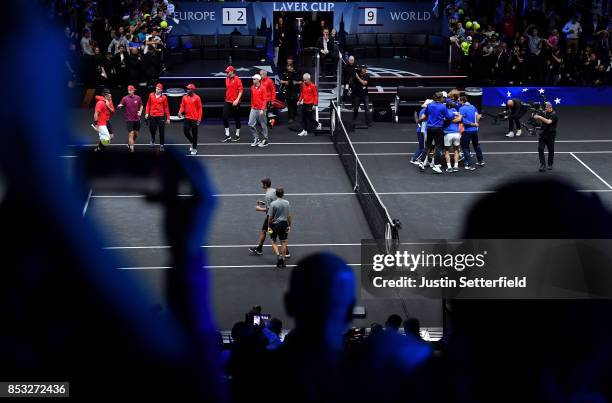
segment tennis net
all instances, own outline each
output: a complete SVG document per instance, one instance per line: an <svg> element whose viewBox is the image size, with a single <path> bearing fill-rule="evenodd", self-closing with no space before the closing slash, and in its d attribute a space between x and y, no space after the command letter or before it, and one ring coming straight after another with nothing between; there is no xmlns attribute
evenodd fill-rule
<svg viewBox="0 0 612 403"><path fill-rule="evenodd" d="M392 219L386 207L377 193L362 164L355 150L352 142L342 120L341 113L336 102L332 100L330 108L331 110L330 132L337 152L350 179L372 233L376 240L386 240L386 245L389 250L390 246L399 242L399 234L400 224L399 220Z"/></svg>

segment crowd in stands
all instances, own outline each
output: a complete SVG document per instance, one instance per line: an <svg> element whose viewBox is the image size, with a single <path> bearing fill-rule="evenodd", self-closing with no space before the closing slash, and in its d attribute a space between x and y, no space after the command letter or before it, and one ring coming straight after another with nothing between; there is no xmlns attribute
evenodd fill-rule
<svg viewBox="0 0 612 403"><path fill-rule="evenodd" d="M67 52L65 63L68 76L68 85L72 87L78 83L83 83L87 88L116 86L126 87L128 83L151 84L155 82L165 67L164 62L166 36L171 29L166 20L168 13L168 5L162 0L144 0L128 2L119 2L115 1L103 2L76 0L67 1L51 1L48 7L48 12L65 26L65 48Z"/></svg>
<svg viewBox="0 0 612 403"><path fill-rule="evenodd" d="M547 1L544 6L539 0L530 1L525 9L518 9L517 5L523 8L523 3L501 0L496 4L493 14L486 15L471 0L456 0L447 4L444 10L448 18L454 69L468 75L474 80L484 84L515 85L537 84L544 85L612 85L612 24L609 13L612 4L604 9L601 2L592 2L593 7L583 7L577 2Z"/></svg>

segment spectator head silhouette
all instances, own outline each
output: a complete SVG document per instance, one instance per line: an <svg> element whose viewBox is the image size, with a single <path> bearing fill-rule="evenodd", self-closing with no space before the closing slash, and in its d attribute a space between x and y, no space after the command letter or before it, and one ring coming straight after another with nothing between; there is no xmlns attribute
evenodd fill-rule
<svg viewBox="0 0 612 403"><path fill-rule="evenodd" d="M305 334L314 334L322 337L322 341L330 347L335 348L341 348L343 334L352 317L352 312L355 302L355 293L356 281L352 269L340 258L330 253L318 253L301 260L291 274L289 289L285 296L285 305L288 315L295 319L296 331Z"/></svg>
<svg viewBox="0 0 612 403"><path fill-rule="evenodd" d="M385 330L397 333L399 330L402 324L402 319L399 315L395 314L391 314L388 318L385 324Z"/></svg>
<svg viewBox="0 0 612 403"><path fill-rule="evenodd" d="M417 338L421 338L420 331L420 321L416 318L409 318L404 321L403 325L404 331L406 335L411 335Z"/></svg>
<svg viewBox="0 0 612 403"><path fill-rule="evenodd" d="M602 367L599 363L612 361L612 324L602 319L612 308L611 300L454 300L449 313L449 356L457 370L469 376L468 387L465 391L470 401L513 401L529 395L531 400L580 401L587 393L600 399L609 390L604 379L610 379L612 368L608 365ZM468 212L464 235L465 239L609 239L612 235L612 216L595 193L578 192L567 182L556 179L544 180L523 180L507 184L476 202ZM529 205L517 209L518 199L529 200ZM534 341L535 335L545 335L542 342ZM493 337L482 337L484 331ZM586 329L598 329L592 333ZM520 318L520 326L515 325ZM506 391L502 396L500 390Z"/></svg>

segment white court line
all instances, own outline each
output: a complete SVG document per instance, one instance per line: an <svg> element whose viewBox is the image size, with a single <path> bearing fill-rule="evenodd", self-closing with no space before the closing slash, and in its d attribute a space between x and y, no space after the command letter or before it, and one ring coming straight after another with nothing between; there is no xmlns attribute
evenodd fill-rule
<svg viewBox="0 0 612 403"><path fill-rule="evenodd" d="M272 268L276 269L278 267L275 265L205 265L201 268L210 269L215 269L238 268ZM137 266L133 267L123 267L115 268L118 270L156 270L171 269L174 267L168 266ZM359 263L349 263L348 266L352 266L359 267L363 264ZM285 268L290 268L297 267L297 264L288 264Z"/></svg>
<svg viewBox="0 0 612 403"><path fill-rule="evenodd" d="M186 154L185 157L295 157L318 156L338 156L338 153L285 153L275 154L271 153L267 154L257 153L247 153L243 154L198 154L194 155Z"/></svg>
<svg viewBox="0 0 612 403"><path fill-rule="evenodd" d="M90 188L87 198L82 211L82 217L84 217L87 211L90 200L92 196L93 190L93 188Z"/></svg>
<svg viewBox="0 0 612 403"><path fill-rule="evenodd" d="M361 243L304 243L302 244L290 244L291 248L308 247L352 247L361 246ZM167 245L157 246L118 246L104 247L103 250L119 250L142 249L168 249L172 247ZM202 245L201 248L210 249L235 248L248 248L254 246L251 244L244 244L240 245ZM426 245L437 244L436 242L400 242L400 245ZM460 242L448 242L451 244L460 244ZM265 248L271 248L271 245L264 245Z"/></svg>
<svg viewBox="0 0 612 403"><path fill-rule="evenodd" d="M494 151L492 152L486 151L482 153L486 156L487 155L509 155L534 154L538 154L538 151ZM605 150L603 151L555 151L555 154L570 154L574 153L581 154L608 154L612 153L612 150ZM401 153L397 152L398 153L358 153L359 156L405 156L411 154L405 152Z"/></svg>
<svg viewBox="0 0 612 403"><path fill-rule="evenodd" d="M511 143L538 143L538 140L480 140L479 143L491 143L489 144L498 143L504 143L502 144ZM416 141L380 141L376 142L360 141L353 141L353 144L416 144ZM583 140L555 140L555 143L589 143L608 142L612 142L612 140L608 139L598 140L590 140L587 139Z"/></svg>
<svg viewBox="0 0 612 403"><path fill-rule="evenodd" d="M271 145L328 145L333 144L331 138L329 141L321 142L272 142ZM417 141L353 141L353 144L417 144ZM479 143L491 144L498 143L504 144L509 143L538 143L538 140L480 140ZM556 140L555 143L605 143L612 142L612 140L608 139L597 140L593 139L583 139L581 140ZM198 143L198 145L205 146L250 146L250 143L221 143L223 142L209 143ZM90 147L97 146L99 143L90 143L86 144L69 144L68 147ZM166 143L165 146L189 146L192 144L184 143ZM127 143L113 143L108 146L127 146ZM149 144L135 144L138 146L148 148Z"/></svg>
<svg viewBox="0 0 612 403"><path fill-rule="evenodd" d="M597 178L603 183L611 190L612 190L612 186L607 182L593 170L585 163L573 153L570 153L574 158L588 170Z"/></svg>
<svg viewBox="0 0 612 403"><path fill-rule="evenodd" d="M450 194L486 194L497 193L493 190L484 190L480 191L410 191L388 192L378 192L379 195L427 195ZM284 195L290 197L305 196L351 196L357 194L354 192L339 192L337 193L302 193L286 194ZM148 196L144 195L94 195L90 198L106 198L110 199L133 198L144 198ZM259 193L247 193L243 194L216 194L212 197L256 197L263 196ZM612 189L584 189L582 190L577 190L577 192L612 192ZM179 197L193 197L189 194L180 194Z"/></svg>
<svg viewBox="0 0 612 403"><path fill-rule="evenodd" d="M185 157L209 157L207 158L216 157L296 157L319 156L338 156L338 153L257 153L245 153L243 154L199 154L195 155L185 154ZM538 151L486 151L484 155L510 155L533 154L538 154ZM358 152L358 156L407 156L411 155L411 152L368 153L362 153ZM600 151L555 151L555 154L570 154L574 153L579 154L611 154L612 150L604 150ZM77 156L59 156L62 158L73 158Z"/></svg>
<svg viewBox="0 0 612 403"><path fill-rule="evenodd" d="M245 157L301 157L324 156L338 156L338 153L246 153L242 154L200 154L194 155L186 154L185 157L238 157L236 158ZM493 155L497 154L502 155L538 154L538 151L507 151L509 152L500 151L498 152L484 152L485 155ZM406 152L401 153L356 153L360 156L407 156L411 154ZM603 154L612 153L612 149L608 151L580 151L574 152L579 154L583 153L588 154ZM570 154L573 152L567 151L556 151L555 154Z"/></svg>
<svg viewBox="0 0 612 403"><path fill-rule="evenodd" d="M275 142L272 144L279 145L333 145L333 142L331 140L324 142ZM239 143L235 142L225 143L221 142L211 143L203 143L199 142L197 146L250 146L251 143ZM66 145L69 147L90 147L97 146L97 143L89 143L87 144L72 144ZM191 143L166 143L165 146L191 146ZM124 147L128 145L127 143L111 143L108 147L117 146L122 146ZM143 144L135 144L135 146L140 146L144 148L154 148L159 146L157 145L154 147L150 147L149 144Z"/></svg>
<svg viewBox="0 0 612 403"><path fill-rule="evenodd" d="M325 193L286 193L285 196L338 196L355 195L355 192L329 192ZM243 194L213 194L212 197L263 197L262 193L245 193ZM146 195L96 195L91 198L142 198L146 197ZM188 194L179 194L178 197L191 197L194 195Z"/></svg>

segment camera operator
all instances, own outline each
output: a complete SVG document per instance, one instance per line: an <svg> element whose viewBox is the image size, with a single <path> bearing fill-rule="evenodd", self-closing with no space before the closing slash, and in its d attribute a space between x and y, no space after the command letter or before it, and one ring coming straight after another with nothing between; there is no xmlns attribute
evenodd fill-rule
<svg viewBox="0 0 612 403"><path fill-rule="evenodd" d="M509 131L506 137L516 137L520 136L522 132L521 127L520 119L524 113L523 108L523 104L521 100L517 98L510 98L506 103L506 113L508 120L509 127ZM516 125L516 133L514 129Z"/></svg>
<svg viewBox="0 0 612 403"><path fill-rule="evenodd" d="M540 164L539 172L543 172L547 169L552 171L554 155L554 144L556 135L556 131L558 122L558 118L550 102L545 102L545 108L543 113L539 112L534 113L533 118L542 123L542 130L540 133L538 143L538 149ZM545 145L548 150L548 167L546 168L544 152Z"/></svg>

